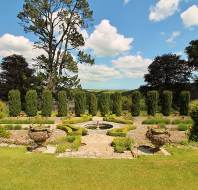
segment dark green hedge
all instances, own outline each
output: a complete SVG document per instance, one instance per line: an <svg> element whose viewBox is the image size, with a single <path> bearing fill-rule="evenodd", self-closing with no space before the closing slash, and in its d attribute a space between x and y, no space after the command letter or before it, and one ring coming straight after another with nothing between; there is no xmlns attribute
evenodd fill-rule
<svg viewBox="0 0 198 190"><path fill-rule="evenodd" d="M171 114L172 102L173 97L172 92L173 91L163 91L162 98L162 112L164 116L169 116Z"/></svg>
<svg viewBox="0 0 198 190"><path fill-rule="evenodd" d="M51 91L47 90L44 90L42 94L42 115L48 117L50 117L52 112L53 104L53 99Z"/></svg>
<svg viewBox="0 0 198 190"><path fill-rule="evenodd" d="M58 115L59 117L63 117L67 116L68 110L68 108L67 95L66 91L59 91L58 94Z"/></svg>
<svg viewBox="0 0 198 190"><path fill-rule="evenodd" d="M149 91L147 94L146 100L147 106L147 111L148 115L150 115L155 116L155 115L157 111L158 105L158 101L159 95L157 91Z"/></svg>
<svg viewBox="0 0 198 190"><path fill-rule="evenodd" d="M86 105L86 96L84 92L78 91L80 92L76 92L75 95L75 113L77 117L78 115L78 117L85 113Z"/></svg>
<svg viewBox="0 0 198 190"><path fill-rule="evenodd" d="M100 95L99 102L99 106L101 115L104 116L108 114L109 114L110 110L110 94L108 93L103 93Z"/></svg>
<svg viewBox="0 0 198 190"><path fill-rule="evenodd" d="M180 94L180 115L188 115L189 114L189 110L190 96L190 92L188 91L182 91Z"/></svg>
<svg viewBox="0 0 198 190"><path fill-rule="evenodd" d="M189 138L190 140L194 141L198 141L198 103L192 110L190 114L192 119L193 119L193 125L190 131Z"/></svg>
<svg viewBox="0 0 198 190"><path fill-rule="evenodd" d="M37 92L34 90L29 90L26 94L25 98L26 104L26 112L27 116L32 117L37 115Z"/></svg>
<svg viewBox="0 0 198 190"><path fill-rule="evenodd" d="M9 111L9 115L14 117L19 116L19 115L21 111L21 102L20 91L18 90L13 90L9 91L8 95Z"/></svg>
<svg viewBox="0 0 198 190"><path fill-rule="evenodd" d="M89 96L89 114L93 116L96 116L97 114L97 98L95 94L91 93Z"/></svg>
<svg viewBox="0 0 198 190"><path fill-rule="evenodd" d="M132 116L139 116L140 114L140 107L141 93L138 91L134 91L132 94L132 99L131 112Z"/></svg>
<svg viewBox="0 0 198 190"><path fill-rule="evenodd" d="M116 92L117 93L112 94L112 113L116 115L116 116L120 116L122 112L122 97L120 93Z"/></svg>

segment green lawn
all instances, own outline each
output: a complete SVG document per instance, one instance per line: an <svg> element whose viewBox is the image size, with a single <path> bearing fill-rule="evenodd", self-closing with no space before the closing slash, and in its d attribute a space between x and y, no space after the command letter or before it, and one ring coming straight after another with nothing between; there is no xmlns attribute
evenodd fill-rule
<svg viewBox="0 0 198 190"><path fill-rule="evenodd" d="M53 155L31 154L25 153L25 149L20 149L0 148L0 190L71 190L169 190L198 190L198 150L184 149L179 149L171 148L170 150L173 154L173 156L165 157L161 156L149 157L144 157L133 160L109 160L87 159L75 159L57 158Z"/></svg>

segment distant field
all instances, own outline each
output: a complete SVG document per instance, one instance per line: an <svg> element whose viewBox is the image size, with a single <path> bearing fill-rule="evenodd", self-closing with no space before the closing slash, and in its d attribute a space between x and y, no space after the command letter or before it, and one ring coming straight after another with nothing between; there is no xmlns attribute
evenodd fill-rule
<svg viewBox="0 0 198 190"><path fill-rule="evenodd" d="M174 154L171 156L164 157L160 156L151 157L153 156L144 157L133 160L109 160L87 159L61 159L51 155L34 154L30 154L25 153L24 149L16 149L0 148L0 158L1 162L0 167L0 190L65 190L69 189L74 190L169 190L197 190L198 184L197 175L198 177L198 150L187 149L179 149L171 148L170 151Z"/></svg>

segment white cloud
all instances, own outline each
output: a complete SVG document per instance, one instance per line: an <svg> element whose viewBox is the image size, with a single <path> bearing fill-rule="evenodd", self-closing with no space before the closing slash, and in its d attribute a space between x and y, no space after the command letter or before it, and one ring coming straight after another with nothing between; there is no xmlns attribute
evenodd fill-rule
<svg viewBox="0 0 198 190"><path fill-rule="evenodd" d="M180 36L181 33L179 31L176 31L172 32L171 36L168 38L166 40L167 43L171 44L175 43L175 39Z"/></svg>
<svg viewBox="0 0 198 190"><path fill-rule="evenodd" d="M36 58L37 56L41 54L41 50L35 49L32 42L28 39L23 36L16 36L7 33L0 37L0 56L3 57L8 56L13 54L17 54L22 55L26 58L28 62L32 62L32 58Z"/></svg>
<svg viewBox="0 0 198 190"><path fill-rule="evenodd" d="M179 4L182 0L159 0L156 4L156 5L151 7L150 9L149 20L157 22L158 21L164 20L165 19L170 16L171 16L178 10Z"/></svg>
<svg viewBox="0 0 198 190"><path fill-rule="evenodd" d="M197 26L198 26L198 6L194 5L193 5L190 7L180 15L183 22L186 27Z"/></svg>
<svg viewBox="0 0 198 190"><path fill-rule="evenodd" d="M129 0L124 0L124 3L125 5L129 3L131 1Z"/></svg>
<svg viewBox="0 0 198 190"><path fill-rule="evenodd" d="M97 26L93 32L86 41L86 48L88 48L93 49L94 53L99 56L111 56L118 55L131 49L132 41L133 43L133 38L127 38L123 35L119 34L116 27L112 26L109 21L110 20L102 20L100 24Z"/></svg>
<svg viewBox="0 0 198 190"><path fill-rule="evenodd" d="M82 82L95 81L107 81L113 78L117 78L120 77L120 72L114 68L106 65L96 65L96 64L91 66L86 64L79 64L79 78L80 78Z"/></svg>
<svg viewBox="0 0 198 190"><path fill-rule="evenodd" d="M144 58L140 55L136 55L134 56L130 55L128 56L123 56L117 59L118 60L113 60L112 62L115 67L115 68L119 69L123 76L124 77L134 78L143 77L146 72L147 72L147 68L152 61L151 59L145 58Z"/></svg>
<svg viewBox="0 0 198 190"><path fill-rule="evenodd" d="M111 66L105 65L98 65L96 64L92 66L88 65L79 64L79 78L81 79L82 83L94 81L101 82L107 81L112 79L123 78L140 78L144 76L147 73L147 69L149 65L152 61L151 59L144 58L140 55L129 55L127 56L122 56L117 59L112 61L112 65Z"/></svg>

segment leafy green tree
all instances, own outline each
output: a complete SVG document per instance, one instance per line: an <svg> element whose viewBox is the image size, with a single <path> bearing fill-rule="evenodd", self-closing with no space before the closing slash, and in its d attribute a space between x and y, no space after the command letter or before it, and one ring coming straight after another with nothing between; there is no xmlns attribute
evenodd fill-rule
<svg viewBox="0 0 198 190"><path fill-rule="evenodd" d="M26 93L28 89L32 88L34 85L34 70L29 68L28 65L28 64L23 56L13 54L15 55L8 56L3 58L1 63L0 66L1 70L0 75L0 98L5 99L7 99L8 93L9 91L13 89L17 89L20 91L22 100L23 100Z"/></svg>
<svg viewBox="0 0 198 190"><path fill-rule="evenodd" d="M112 113L118 115L116 116L120 116L122 113L122 97L120 93L119 92L115 92L117 93L112 94Z"/></svg>
<svg viewBox="0 0 198 190"><path fill-rule="evenodd" d="M132 94L132 101L131 112L132 116L139 116L140 114L140 105L141 107L140 103L141 97L141 93L138 91L134 91Z"/></svg>
<svg viewBox="0 0 198 190"><path fill-rule="evenodd" d="M108 114L109 114L110 110L110 94L108 93L102 93L99 98L99 104L100 112L103 117Z"/></svg>
<svg viewBox="0 0 198 190"><path fill-rule="evenodd" d="M169 116L171 112L172 104L173 94L172 96L172 91L163 91L162 100L162 112L164 116Z"/></svg>
<svg viewBox="0 0 198 190"><path fill-rule="evenodd" d="M67 116L68 108L67 95L66 91L60 91L58 94L58 115L59 117L63 117Z"/></svg>
<svg viewBox="0 0 198 190"><path fill-rule="evenodd" d="M36 116L37 114L37 110L38 112L37 107L37 92L34 90L29 90L26 94L25 101L26 99L26 114L31 117Z"/></svg>
<svg viewBox="0 0 198 190"><path fill-rule="evenodd" d="M15 117L19 116L19 115L21 111L21 100L20 91L18 90L13 90L9 91L8 95L9 111L9 115Z"/></svg>
<svg viewBox="0 0 198 190"><path fill-rule="evenodd" d="M146 100L147 106L147 111L148 115L150 115L155 116L155 115L157 111L158 105L158 101L159 95L157 91L149 91L147 94Z"/></svg>
<svg viewBox="0 0 198 190"><path fill-rule="evenodd" d="M97 98L95 94L91 93L89 96L89 114L93 115L91 116L96 116L97 114Z"/></svg>
<svg viewBox="0 0 198 190"><path fill-rule="evenodd" d="M43 92L42 97L42 115L48 117L50 117L52 112L53 105L53 101L52 92L49 90L45 89Z"/></svg>
<svg viewBox="0 0 198 190"><path fill-rule="evenodd" d="M180 115L188 115L189 114L189 110L190 96L190 92L188 91L182 91L180 94Z"/></svg>
<svg viewBox="0 0 198 190"><path fill-rule="evenodd" d="M195 70L198 70L198 40L194 40L190 42L189 46L186 47L185 51L188 56L189 65Z"/></svg>
<svg viewBox="0 0 198 190"><path fill-rule="evenodd" d="M166 55L158 56L156 57L153 62L149 65L148 70L148 74L145 75L145 82L147 82L147 86L151 88L152 89L156 89L160 91L167 89L176 91L179 87L179 89L183 89L190 84L191 70L189 67L188 62L185 61L180 59L180 56L173 54L164 54Z"/></svg>
<svg viewBox="0 0 198 190"><path fill-rule="evenodd" d="M75 94L75 113L77 117L78 115L78 117L85 113L86 105L86 96L84 92L82 91L77 91Z"/></svg>
<svg viewBox="0 0 198 190"><path fill-rule="evenodd" d="M92 15L93 13L89 6L88 0L24 0L24 4L22 9L18 16L25 31L34 33L38 39L35 43L35 47L41 50L41 55L37 57L37 62L39 67L44 71L46 84L49 90L54 91L59 87L69 88L72 87L78 87L79 83L78 74L78 63L83 63L94 64L94 59L88 54L79 47L85 46L85 41L81 31L88 28L90 21L92 21ZM73 58L72 54L77 55L77 60Z"/></svg>

